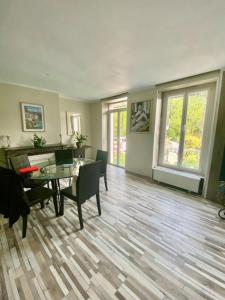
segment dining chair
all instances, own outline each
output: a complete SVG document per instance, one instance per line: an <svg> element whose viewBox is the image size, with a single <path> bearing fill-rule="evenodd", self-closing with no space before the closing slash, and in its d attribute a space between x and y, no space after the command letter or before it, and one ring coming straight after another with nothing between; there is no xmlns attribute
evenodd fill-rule
<svg viewBox="0 0 225 300"><path fill-rule="evenodd" d="M0 206L0 212L7 218L9 218L9 225L10 227L19 219L20 215L23 219L22 232L23 239L26 235L28 214L30 213L30 207L37 203L41 202L50 197L53 197L53 201L56 214L58 216L58 208L57 203L56 194L53 190L40 186L31 189L25 192L23 187L23 183L22 179L14 170L0 167L0 193L1 197Z"/></svg>
<svg viewBox="0 0 225 300"><path fill-rule="evenodd" d="M55 153L55 161L56 165L72 165L73 163L73 150L71 149L65 149L63 150L56 150Z"/></svg>
<svg viewBox="0 0 225 300"><path fill-rule="evenodd" d="M102 162L99 161L80 166L79 170L79 174L76 181L74 182L72 186L65 188L60 191L60 210L59 214L63 216L64 210L64 197L68 198L76 202L77 206L79 221L80 225L80 229L83 229L82 204L93 196L95 195L97 204L98 214L101 215L100 197L99 192L99 183L101 163Z"/></svg>
<svg viewBox="0 0 225 300"><path fill-rule="evenodd" d="M20 175L19 169L29 167L31 166L28 156L25 154L21 155L19 155L11 157L10 158L10 164L12 168L16 173ZM34 180L30 178L30 174L25 174L27 175L21 175L21 177L23 180L23 187L26 188L33 188L46 185L46 183L49 189L49 181L45 180ZM41 203L41 208L45 207L44 206L44 202Z"/></svg>
<svg viewBox="0 0 225 300"><path fill-rule="evenodd" d="M85 149L83 145L82 147L78 148L74 148L73 150L73 154L74 158L85 158Z"/></svg>
<svg viewBox="0 0 225 300"><path fill-rule="evenodd" d="M108 152L106 151L101 150L97 150L96 161L102 161L100 173L100 177L104 177L104 180L106 191L108 191L107 176L107 168L108 156Z"/></svg>
<svg viewBox="0 0 225 300"><path fill-rule="evenodd" d="M19 155L10 157L10 164L12 168L16 173L20 175L19 169L29 167L31 166L28 156L25 154L21 155ZM22 176L23 180L23 186L26 188L32 188L40 186L43 186L49 183L48 182L47 180L35 180L30 178L30 174L27 174Z"/></svg>
<svg viewBox="0 0 225 300"><path fill-rule="evenodd" d="M31 188L31 189L26 191L25 194L25 200L29 208L35 204L43 202L43 201L52 197L56 216L58 216L58 208L56 192L54 190L41 186L37 186L39 187ZM26 235L27 225L27 219L28 214L24 214L23 216L22 214L23 222L23 226L22 235L23 239Z"/></svg>
<svg viewBox="0 0 225 300"><path fill-rule="evenodd" d="M56 166L68 167L73 165L73 149L65 149L61 150L56 150L55 153L55 160ZM69 178L69 187L71 184L71 178ZM57 180L57 183L60 187L60 180Z"/></svg>

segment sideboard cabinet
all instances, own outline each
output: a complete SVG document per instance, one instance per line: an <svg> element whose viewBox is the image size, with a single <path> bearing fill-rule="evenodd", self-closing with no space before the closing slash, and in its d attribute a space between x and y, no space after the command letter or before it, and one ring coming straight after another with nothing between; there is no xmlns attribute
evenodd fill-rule
<svg viewBox="0 0 225 300"><path fill-rule="evenodd" d="M10 157L19 155L26 154L29 156L45 154L49 153L53 153L57 150L69 149L73 149L74 153L74 157L86 158L85 157L85 151L86 149L92 147L90 146L85 145L79 148L75 148L73 145L59 144L48 144L50 145L46 145L42 148L35 148L32 146L15 147L5 148L1 148L0 151L0 165L3 166L9 166L9 159Z"/></svg>

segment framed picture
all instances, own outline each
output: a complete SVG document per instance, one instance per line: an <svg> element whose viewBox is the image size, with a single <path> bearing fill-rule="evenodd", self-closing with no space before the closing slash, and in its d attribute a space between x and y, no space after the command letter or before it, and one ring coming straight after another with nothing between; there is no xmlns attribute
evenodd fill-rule
<svg viewBox="0 0 225 300"><path fill-rule="evenodd" d="M30 104L26 103L21 103L20 102L21 106L22 126L24 131L32 132L45 131L44 114L44 109L43 105Z"/></svg>
<svg viewBox="0 0 225 300"><path fill-rule="evenodd" d="M81 119L80 114L71 112L66 112L67 126L67 135L69 136L76 132L80 133L81 131Z"/></svg>
<svg viewBox="0 0 225 300"><path fill-rule="evenodd" d="M147 100L149 101L141 101L133 103L131 103L131 109L130 126L130 130L133 132L149 132L150 128L150 120L151 104L151 100Z"/></svg>

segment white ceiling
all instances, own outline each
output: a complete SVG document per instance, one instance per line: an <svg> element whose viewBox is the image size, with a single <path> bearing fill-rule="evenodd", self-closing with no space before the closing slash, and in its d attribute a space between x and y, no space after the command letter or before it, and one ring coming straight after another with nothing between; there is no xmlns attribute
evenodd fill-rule
<svg viewBox="0 0 225 300"><path fill-rule="evenodd" d="M216 69L225 66L225 0L37 0L0 0L0 82L10 82L55 91L65 96L82 99L93 100L121 93L132 89L144 87L163 82Z"/></svg>

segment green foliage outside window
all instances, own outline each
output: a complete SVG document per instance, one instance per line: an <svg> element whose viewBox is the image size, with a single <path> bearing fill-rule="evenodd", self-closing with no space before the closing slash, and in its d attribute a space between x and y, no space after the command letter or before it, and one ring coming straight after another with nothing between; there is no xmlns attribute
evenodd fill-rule
<svg viewBox="0 0 225 300"><path fill-rule="evenodd" d="M182 165L185 167L197 169L199 167L200 153L202 142L202 135L206 103L206 95L202 95L190 94L188 99L188 103L186 120L185 129L183 161ZM166 137L167 143L175 142L179 145L180 140L181 128L181 123L183 108L183 101L181 96L176 98L172 98L168 101L167 114L167 128Z"/></svg>

